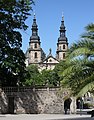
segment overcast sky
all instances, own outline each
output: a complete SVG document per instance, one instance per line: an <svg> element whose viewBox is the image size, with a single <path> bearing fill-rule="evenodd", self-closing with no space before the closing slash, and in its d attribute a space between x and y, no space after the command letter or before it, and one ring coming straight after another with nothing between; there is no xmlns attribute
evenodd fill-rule
<svg viewBox="0 0 94 120"><path fill-rule="evenodd" d="M66 35L68 39L69 46L74 42L75 42L80 39L80 35L84 32L84 27L88 24L94 22L94 0L35 0L35 7L34 5L32 6L34 11L35 11L36 15L37 22L38 28L38 33L40 37L41 42L41 46L46 54L50 53L49 52L49 48L53 49L52 50L52 54L55 55L57 46L57 41L60 34L59 35L59 31L61 23L62 15L62 11L64 14L64 18L66 30ZM34 12L31 12L31 16L28 18L27 22L26 22L29 27L27 31L21 31L23 38L22 48L24 52L25 52L29 45L30 38L32 31L31 33L31 28L33 20L33 16Z"/></svg>

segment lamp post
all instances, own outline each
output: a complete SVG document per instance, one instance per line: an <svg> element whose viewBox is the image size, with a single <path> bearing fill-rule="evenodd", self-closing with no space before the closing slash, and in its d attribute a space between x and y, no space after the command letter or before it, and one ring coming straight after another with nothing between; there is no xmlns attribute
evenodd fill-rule
<svg viewBox="0 0 94 120"><path fill-rule="evenodd" d="M79 102L80 106L80 115L82 115L83 104L84 100L82 96L80 99L80 104Z"/></svg>

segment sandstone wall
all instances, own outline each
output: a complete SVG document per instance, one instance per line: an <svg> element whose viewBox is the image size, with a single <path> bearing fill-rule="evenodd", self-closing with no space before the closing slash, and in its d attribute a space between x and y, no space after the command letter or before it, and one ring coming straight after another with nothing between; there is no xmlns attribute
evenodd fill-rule
<svg viewBox="0 0 94 120"><path fill-rule="evenodd" d="M10 96L14 97L14 113L64 113L64 101L65 95L66 97L69 93L67 91L63 92L65 91L60 92L59 88L42 88L44 89L40 88L42 89L28 89L24 91L10 92L5 92L1 90L0 93L0 111L3 113L7 113L8 111L8 97Z"/></svg>

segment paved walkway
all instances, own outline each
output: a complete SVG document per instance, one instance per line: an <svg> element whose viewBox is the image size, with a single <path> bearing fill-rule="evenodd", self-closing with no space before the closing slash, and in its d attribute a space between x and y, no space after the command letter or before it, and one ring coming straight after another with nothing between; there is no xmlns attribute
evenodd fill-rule
<svg viewBox="0 0 94 120"><path fill-rule="evenodd" d="M14 115L7 114L3 115L0 115L0 120L94 120L94 118L90 118L92 117L89 115L72 115L74 114L70 115L56 114L21 114L15 115L17 114Z"/></svg>

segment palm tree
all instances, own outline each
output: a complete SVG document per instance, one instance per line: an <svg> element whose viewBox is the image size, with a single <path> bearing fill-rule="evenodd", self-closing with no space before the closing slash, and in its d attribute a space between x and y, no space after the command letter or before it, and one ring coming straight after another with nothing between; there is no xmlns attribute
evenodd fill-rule
<svg viewBox="0 0 94 120"><path fill-rule="evenodd" d="M60 75L63 77L62 84L68 86L66 87L70 87L72 90L74 95L80 95L84 94L88 91L91 91L91 93L94 89L94 24L89 24L89 25L85 27L86 31L85 33L81 35L81 41L80 39L77 43L73 43L73 44L68 51L67 57L66 60L66 69L64 70L63 71Z"/></svg>

